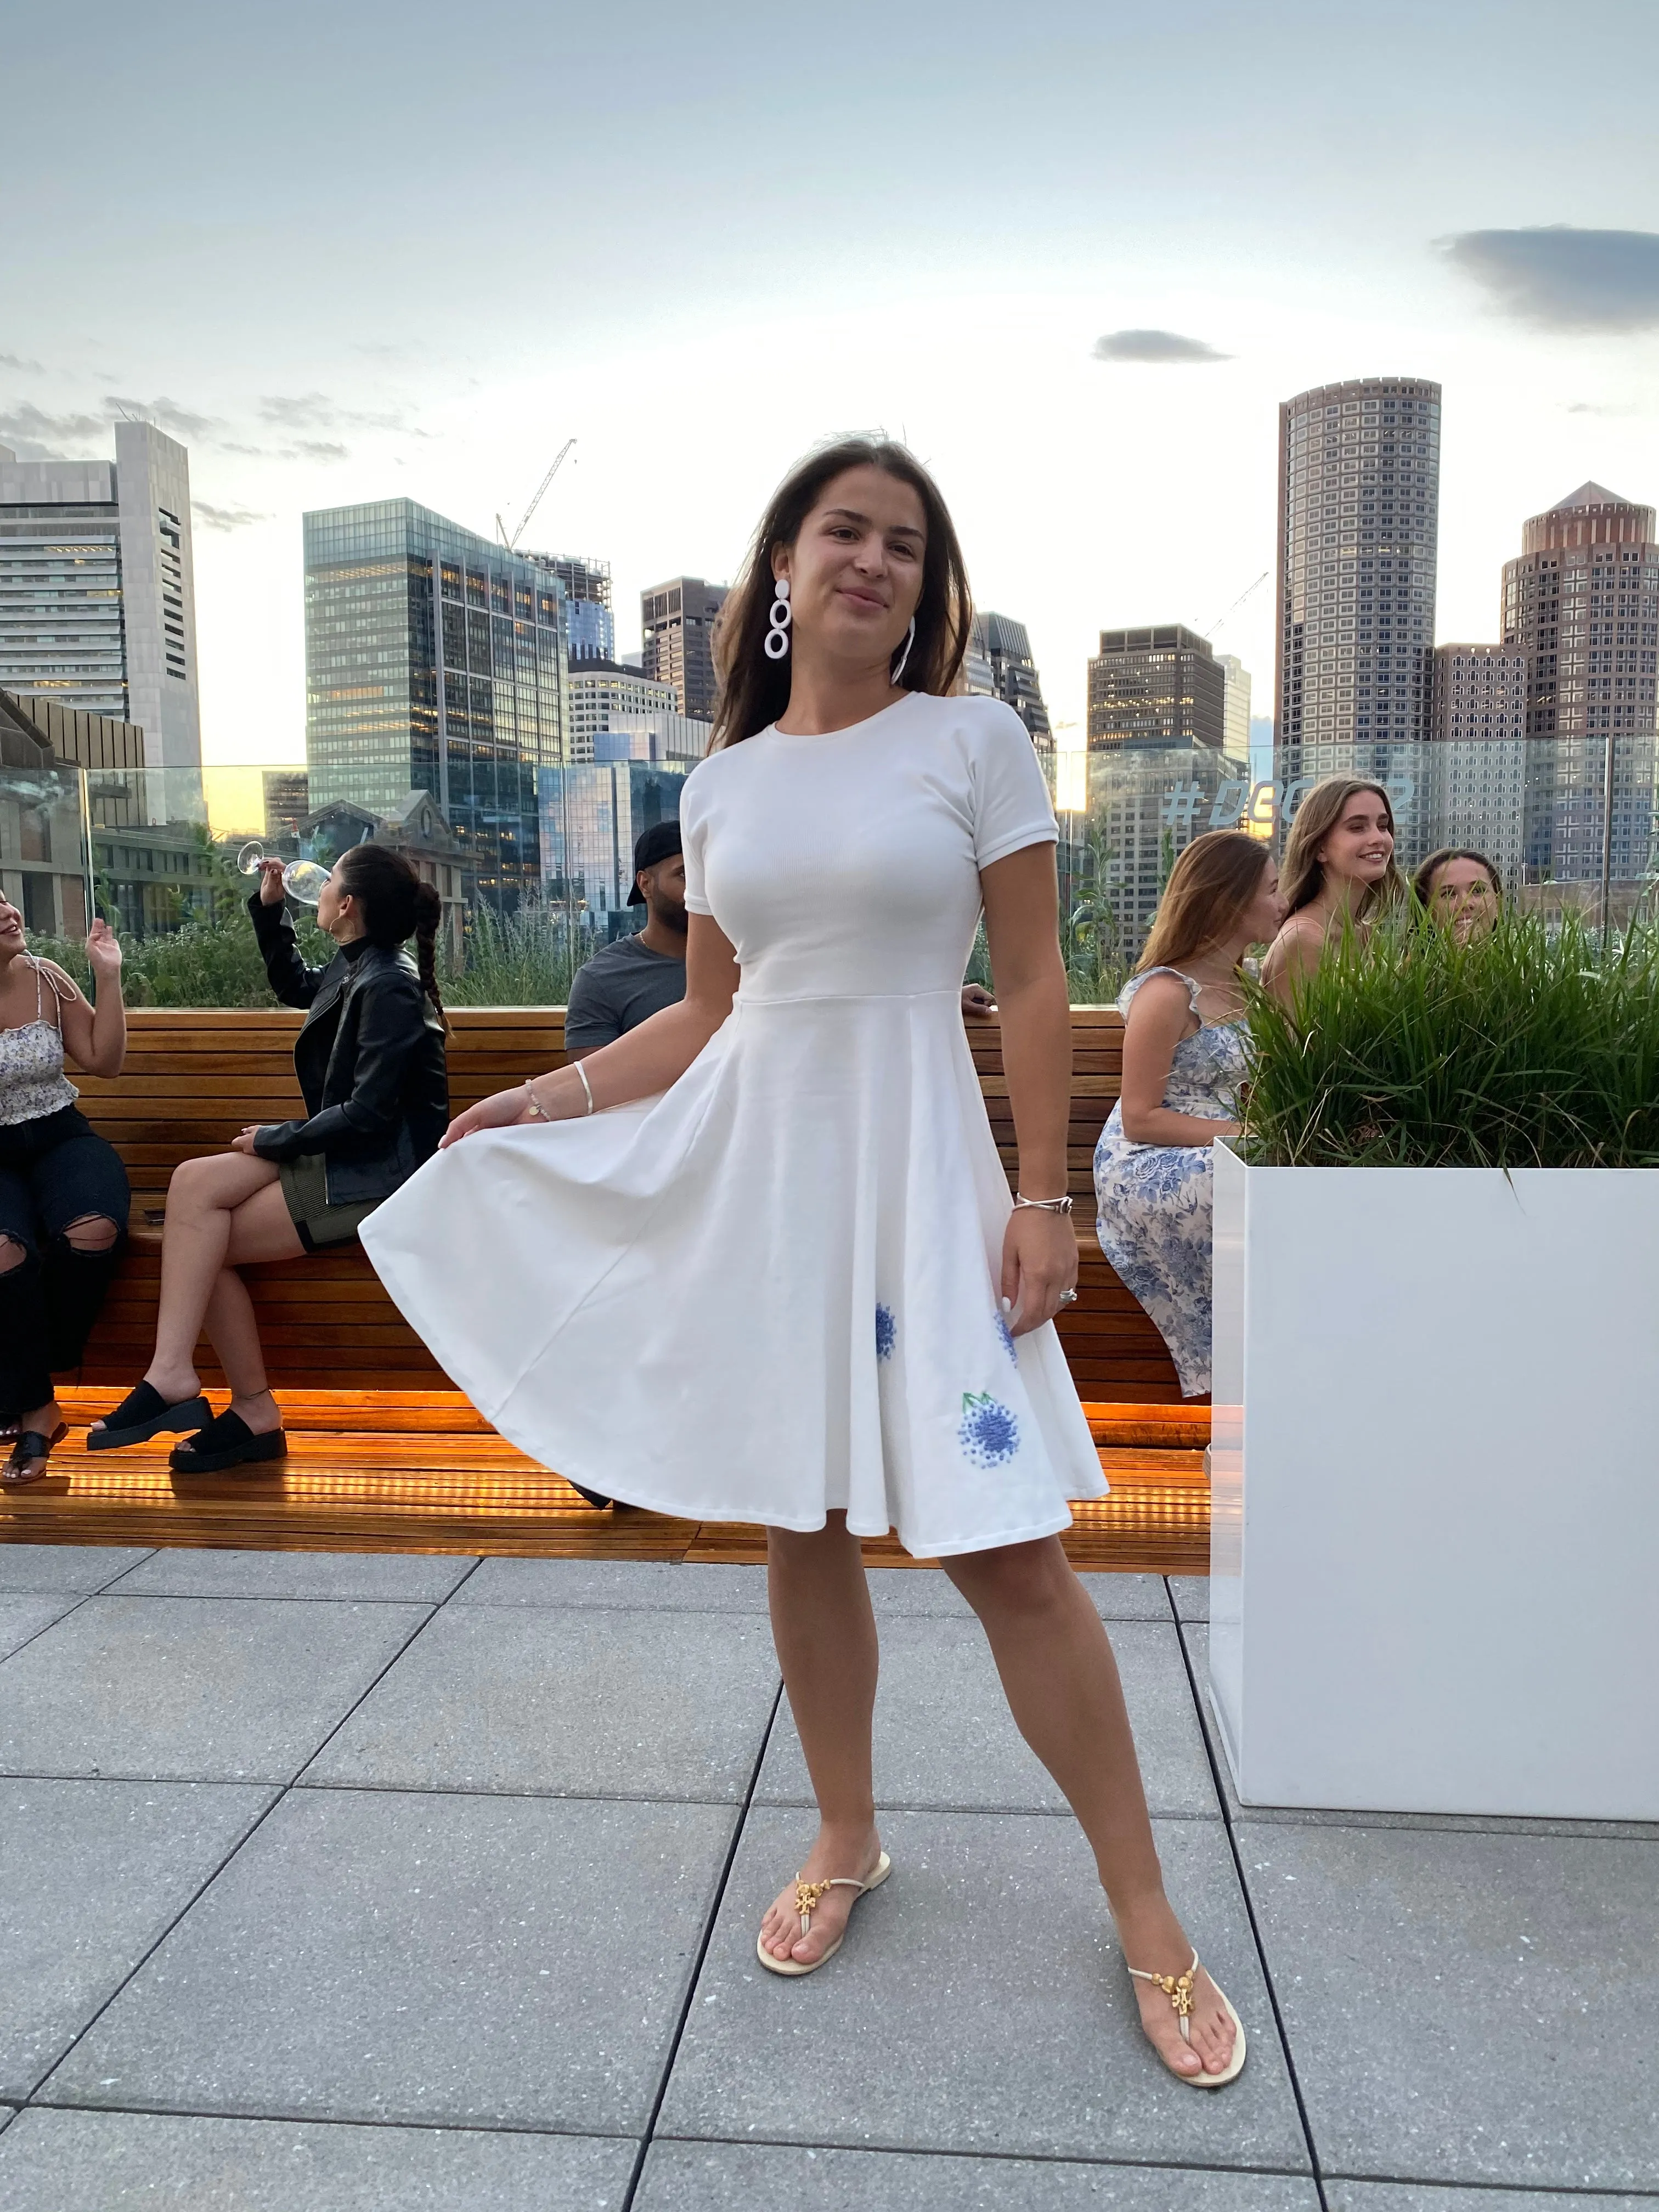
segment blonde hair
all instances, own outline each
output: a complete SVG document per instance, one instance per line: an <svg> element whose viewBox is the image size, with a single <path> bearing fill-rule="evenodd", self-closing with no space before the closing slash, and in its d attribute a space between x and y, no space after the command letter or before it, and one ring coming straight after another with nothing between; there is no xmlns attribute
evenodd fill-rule
<svg viewBox="0 0 1659 2212"><path fill-rule="evenodd" d="M1317 782L1301 802L1289 831L1280 872L1280 890L1292 915L1311 903L1324 886L1325 870L1317 851L1354 798L1362 793L1372 793L1382 800L1390 833L1395 829L1391 805L1386 788L1371 780L1331 777ZM1378 906L1392 904L1405 896L1407 887L1403 875L1391 854L1387 872L1377 884L1368 887L1352 909L1355 920Z"/></svg>
<svg viewBox="0 0 1659 2212"><path fill-rule="evenodd" d="M1176 858L1135 972L1176 963L1229 936L1258 893L1270 855L1266 845L1238 830L1206 832L1188 843Z"/></svg>

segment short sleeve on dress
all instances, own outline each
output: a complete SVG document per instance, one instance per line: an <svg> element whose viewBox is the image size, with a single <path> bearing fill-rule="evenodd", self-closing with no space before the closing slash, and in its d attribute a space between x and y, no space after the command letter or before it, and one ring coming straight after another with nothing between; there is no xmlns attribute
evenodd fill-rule
<svg viewBox="0 0 1659 2212"><path fill-rule="evenodd" d="M682 794L680 813L685 882L685 905L688 911L712 918L712 909L706 897L704 866L707 819L695 771L688 777Z"/></svg>
<svg viewBox="0 0 1659 2212"><path fill-rule="evenodd" d="M969 756L973 786L973 830L975 866L981 871L1010 854L1037 842L1057 842L1058 830L1045 779L1030 736L1017 713L1001 702L975 700Z"/></svg>

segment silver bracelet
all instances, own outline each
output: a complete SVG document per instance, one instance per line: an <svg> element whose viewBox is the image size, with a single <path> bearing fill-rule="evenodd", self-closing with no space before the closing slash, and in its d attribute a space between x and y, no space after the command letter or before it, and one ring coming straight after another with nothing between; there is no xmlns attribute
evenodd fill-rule
<svg viewBox="0 0 1659 2212"><path fill-rule="evenodd" d="M1041 1210L1052 1214L1068 1215L1073 1212L1073 1199L1069 1194L1053 1200L1031 1200L1016 1193L1013 1201L1015 1210L1024 1209Z"/></svg>
<svg viewBox="0 0 1659 2212"><path fill-rule="evenodd" d="M576 1060L574 1065L586 1099L586 1114L590 1115L595 1111L595 1103L585 1067L580 1060Z"/></svg>

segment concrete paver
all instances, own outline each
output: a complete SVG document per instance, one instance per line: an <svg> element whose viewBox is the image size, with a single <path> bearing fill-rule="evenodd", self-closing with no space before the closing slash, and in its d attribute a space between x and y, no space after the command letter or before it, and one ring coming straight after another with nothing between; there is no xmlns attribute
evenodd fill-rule
<svg viewBox="0 0 1659 2212"><path fill-rule="evenodd" d="M120 1595L230 1596L328 1600L396 1601L434 1604L444 1601L477 1564L472 1556L314 1552L263 1552L181 1548L155 1553L120 1578L114 1590Z"/></svg>
<svg viewBox="0 0 1659 2212"><path fill-rule="evenodd" d="M291 1791L52 2076L40 2100L55 2105L323 2119L504 2127L637 2137L647 2121L735 1818L727 1808L370 1791Z"/></svg>
<svg viewBox="0 0 1659 2212"><path fill-rule="evenodd" d="M657 2139L649 2149L632 2212L1319 2212L1318 2193L1310 2178L1182 2169L756 2144L695 2144Z"/></svg>
<svg viewBox="0 0 1659 2212"><path fill-rule="evenodd" d="M34 1594L0 1594L0 1659L10 1655L82 1601L78 1593L61 1591Z"/></svg>
<svg viewBox="0 0 1659 2212"><path fill-rule="evenodd" d="M83 1594L100 1589L150 1555L147 1548L91 1547L8 1542L0 1543L0 1591L14 1592L64 1590Z"/></svg>
<svg viewBox="0 0 1659 2212"><path fill-rule="evenodd" d="M124 2212L149 2202L189 2212L622 2212L637 2145L593 2137L60 2111L36 2106L0 2145L0 2199L10 2212Z"/></svg>
<svg viewBox="0 0 1659 2212"><path fill-rule="evenodd" d="M26 2097L272 1801L270 1790L232 1785L12 1778L0 1781L0 1862L8 1875L0 1890L0 2093Z"/></svg>
<svg viewBox="0 0 1659 2212"><path fill-rule="evenodd" d="M1253 2043L1250 2067L1224 2094L1200 2094L1168 2074L1146 2042L1086 1845L1073 1823L1042 1816L927 1812L890 1814L883 1827L895 1870L888 1884L858 1904L842 1952L820 1973L793 1981L768 1974L754 1955L758 1919L799 1862L804 1828L799 1813L756 1808L748 1819L663 2106L659 2131L669 2136L742 2141L752 2135L808 2144L1305 2171L1307 2155L1224 1835L1218 1821L1164 1820L1156 1832L1172 1888L1200 1948L1245 2019Z"/></svg>
<svg viewBox="0 0 1659 2212"><path fill-rule="evenodd" d="M1659 2191L1659 2130L1655 2130L1652 2051L1659 2040L1659 1977L1655 1972L1659 1845L1607 1838L1247 1823L1240 1830L1242 1857L1322 2164L1336 2173L1532 2188Z"/></svg>
<svg viewBox="0 0 1659 2212"><path fill-rule="evenodd" d="M429 1616L427 1608L381 1603L356 1605L249 1599L194 1599L106 1595L92 1596L0 1665L0 1772L287 1783Z"/></svg>
<svg viewBox="0 0 1659 2212"><path fill-rule="evenodd" d="M878 1805L884 1808L951 1807L967 1809L1067 1812L1062 1794L1018 1733L982 1631L971 1615L968 1619L896 1617L882 1621L882 1668L876 1709L875 1766ZM1167 1622L1113 1622L1110 1632L1140 1754L1150 1808L1155 1813L1219 1817L1219 1808L1175 1626ZM757 1802L805 1805L812 1802L805 1760L786 1697L756 1791Z"/></svg>
<svg viewBox="0 0 1659 2212"><path fill-rule="evenodd" d="M769 1623L749 1614L455 1605L439 1615L307 1771L307 1783L738 1802L752 1775L779 1688Z"/></svg>

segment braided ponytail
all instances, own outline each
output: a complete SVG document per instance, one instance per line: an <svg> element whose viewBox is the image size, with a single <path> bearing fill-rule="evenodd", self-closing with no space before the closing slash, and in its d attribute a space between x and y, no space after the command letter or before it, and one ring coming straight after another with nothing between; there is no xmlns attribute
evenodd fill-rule
<svg viewBox="0 0 1659 2212"><path fill-rule="evenodd" d="M428 883L419 882L416 892L416 954L420 979L423 991L441 1016L446 1016L436 975L435 950L438 932L442 921L442 901L436 889Z"/></svg>
<svg viewBox="0 0 1659 2212"><path fill-rule="evenodd" d="M388 848L367 842L349 850L338 866L340 890L359 902L368 940L377 945L393 949L414 936L416 941L416 963L422 990L441 1017L444 1011L436 975L435 944L442 917L442 902L435 887L421 880L406 858Z"/></svg>

